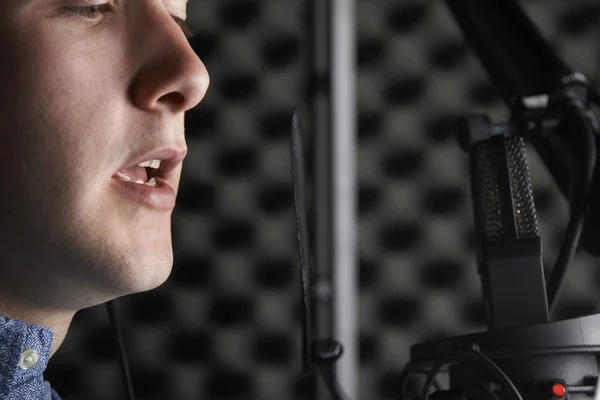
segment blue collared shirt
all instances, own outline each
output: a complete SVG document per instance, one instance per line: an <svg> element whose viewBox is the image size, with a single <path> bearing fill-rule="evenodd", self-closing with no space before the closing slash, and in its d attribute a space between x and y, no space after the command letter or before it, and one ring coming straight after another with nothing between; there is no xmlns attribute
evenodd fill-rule
<svg viewBox="0 0 600 400"><path fill-rule="evenodd" d="M60 400L60 398L47 381L43 380L43 373L46 369L51 349L54 333L51 329L44 327L27 323L20 320L0 317L0 399L15 400Z"/></svg>

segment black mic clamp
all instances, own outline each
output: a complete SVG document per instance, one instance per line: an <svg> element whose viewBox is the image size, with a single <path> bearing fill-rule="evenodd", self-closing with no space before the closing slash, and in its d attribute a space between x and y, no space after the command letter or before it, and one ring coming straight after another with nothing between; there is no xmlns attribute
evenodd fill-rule
<svg viewBox="0 0 600 400"><path fill-rule="evenodd" d="M580 108L596 134L600 131L598 122L588 105L589 84L585 76L580 73L574 73L559 80L563 83L557 91L551 94L543 94L524 97L515 102L511 108L511 117L509 123L492 123L489 117L484 114L473 114L459 118L454 129L455 135L460 146L463 150L468 152L475 143L488 140L495 136L501 135L506 137L519 135L528 140L536 140L536 146L546 147L537 140L536 136L544 140L556 135L561 123L565 116L565 110L571 107ZM566 153L564 147L561 151L552 152L549 164L556 164L556 156ZM563 180L559 178L559 185L564 184Z"/></svg>
<svg viewBox="0 0 600 400"><path fill-rule="evenodd" d="M513 136L517 134L514 126L510 124L494 124L486 114L473 114L459 118L455 127L455 135L462 150L467 152L477 143L491 139L492 137L500 135L505 136Z"/></svg>

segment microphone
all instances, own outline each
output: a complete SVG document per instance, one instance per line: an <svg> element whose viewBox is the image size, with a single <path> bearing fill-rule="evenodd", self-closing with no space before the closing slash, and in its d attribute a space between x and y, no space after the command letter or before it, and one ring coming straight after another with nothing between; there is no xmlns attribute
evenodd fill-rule
<svg viewBox="0 0 600 400"><path fill-rule="evenodd" d="M456 19L468 42L478 56L504 100L511 109L511 120L508 128L516 131L518 135L531 141L571 207L571 216L557 262L547 282L548 304L552 314L568 263L574 255L580 238L585 249L592 254L600 255L600 202L600 173L595 175L597 147L595 135L598 130L598 123L588 108L589 99L599 101L599 96L589 86L586 77L572 70L558 57L536 29L515 0L446 0L449 10ZM584 136L574 135L573 131L582 132Z"/></svg>
<svg viewBox="0 0 600 400"><path fill-rule="evenodd" d="M504 101L512 110L512 123L520 128L523 135L531 141L563 195L571 202L572 183L581 172L578 166L582 158L582 152L578 142L571 133L572 126L561 124L563 107L552 108L551 99L568 94L578 99L583 109L587 108L589 100L600 103L600 95L590 87L588 81L584 75L571 69L557 55L528 18L515 0L445 0L449 10L457 22L469 45L475 52ZM596 173L591 188L589 203L584 215L584 223L581 233L581 244L591 255L600 255L600 199L600 173ZM595 117L585 117L596 126Z"/></svg>
<svg viewBox="0 0 600 400"><path fill-rule="evenodd" d="M489 329L501 329L529 324L544 323L549 319L542 259L542 251L524 140L505 126L495 129L486 116L470 116L459 122L459 144L470 153L470 168L473 206L479 251L477 257Z"/></svg>
<svg viewBox="0 0 600 400"><path fill-rule="evenodd" d="M561 105L564 109L564 123L570 123L575 139L579 139L581 149L587 149L571 199L572 213L565 240L546 292L541 261L541 247L522 131L510 125L493 125L486 116L469 116L460 122L459 144L470 153L472 194L479 242L478 261L488 318L488 331L412 345L411 359L402 375L404 381L409 373L428 370L428 377L421 393L421 400L428 400L432 383L438 373L447 365L450 387L430 394L437 400L456 400L483 396L495 400L509 396L519 399L526 398L582 399L593 394L599 384L597 355L600 351L600 314L560 321L549 321L548 302L555 300L566 266L573 254L581 228L594 167L596 145L594 131L578 101L572 97L566 97Z"/></svg>

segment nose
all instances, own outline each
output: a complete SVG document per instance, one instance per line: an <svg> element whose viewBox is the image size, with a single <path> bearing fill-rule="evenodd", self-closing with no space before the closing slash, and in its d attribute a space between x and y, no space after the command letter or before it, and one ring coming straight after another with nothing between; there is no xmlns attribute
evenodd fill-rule
<svg viewBox="0 0 600 400"><path fill-rule="evenodd" d="M206 67L194 51L180 27L166 11L155 11L148 12L148 19L141 23L146 27L139 29L133 44L133 48L139 62L138 70L132 82L131 95L136 106L147 111L156 112L169 112L175 114L182 113L196 106L206 94L210 80Z"/></svg>

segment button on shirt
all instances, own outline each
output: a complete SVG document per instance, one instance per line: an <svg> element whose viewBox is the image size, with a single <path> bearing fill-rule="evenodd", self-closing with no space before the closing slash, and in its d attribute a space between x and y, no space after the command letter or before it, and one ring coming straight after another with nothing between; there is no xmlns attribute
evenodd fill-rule
<svg viewBox="0 0 600 400"><path fill-rule="evenodd" d="M53 331L48 328L27 323L20 320L0 317L0 399L13 400L61 400L57 394L43 378L43 373L47 366L53 339Z"/></svg>

